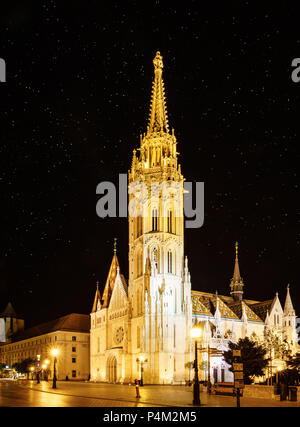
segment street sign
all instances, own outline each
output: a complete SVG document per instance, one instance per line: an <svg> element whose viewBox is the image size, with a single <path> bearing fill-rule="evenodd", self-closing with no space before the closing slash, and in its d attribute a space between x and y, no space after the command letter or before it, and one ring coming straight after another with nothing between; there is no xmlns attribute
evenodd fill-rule
<svg viewBox="0 0 300 427"><path fill-rule="evenodd" d="M236 371L243 371L243 363L233 363L233 370Z"/></svg>
<svg viewBox="0 0 300 427"><path fill-rule="evenodd" d="M233 350L233 357L241 357L241 350Z"/></svg>
<svg viewBox="0 0 300 427"><path fill-rule="evenodd" d="M235 382L237 380L243 380L243 372L241 371L237 371L239 372L234 372L234 378Z"/></svg>

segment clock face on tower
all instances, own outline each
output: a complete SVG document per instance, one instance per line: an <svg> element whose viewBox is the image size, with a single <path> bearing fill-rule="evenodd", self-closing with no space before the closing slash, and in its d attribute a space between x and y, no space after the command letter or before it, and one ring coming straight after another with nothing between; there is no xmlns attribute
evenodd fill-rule
<svg viewBox="0 0 300 427"><path fill-rule="evenodd" d="M117 344L121 344L123 340L124 336L124 331L123 327L119 327L119 329L118 327L115 333L115 341Z"/></svg>

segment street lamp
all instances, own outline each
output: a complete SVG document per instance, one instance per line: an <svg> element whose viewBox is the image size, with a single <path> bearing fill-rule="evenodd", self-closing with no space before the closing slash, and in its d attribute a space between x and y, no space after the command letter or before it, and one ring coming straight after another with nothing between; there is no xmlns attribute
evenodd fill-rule
<svg viewBox="0 0 300 427"><path fill-rule="evenodd" d="M191 336L192 338L195 342L195 358L194 365L195 375L194 379L193 396L193 405L201 406L200 405L200 391L198 373L198 363L197 340L201 337L202 331L198 324L199 323L195 323L191 330Z"/></svg>
<svg viewBox="0 0 300 427"><path fill-rule="evenodd" d="M41 383L40 382L40 374L39 370L40 366L40 355L37 355L37 375L36 373L37 379L37 384Z"/></svg>
<svg viewBox="0 0 300 427"><path fill-rule="evenodd" d="M52 388L55 389L56 387L56 364L57 360L56 356L58 355L58 350L56 349L52 349L51 353L54 358L54 364L53 377L53 381Z"/></svg>
<svg viewBox="0 0 300 427"><path fill-rule="evenodd" d="M49 370L48 366L50 362L47 358L44 362L45 366L44 364L46 370L45 379L44 377L45 381L48 381L48 368Z"/></svg>
<svg viewBox="0 0 300 427"><path fill-rule="evenodd" d="M32 367L30 368L31 374L31 378L33 381L33 375L34 367Z"/></svg>
<svg viewBox="0 0 300 427"><path fill-rule="evenodd" d="M141 363L141 373L140 386L143 386L143 373L144 369L143 364L147 362L149 360L145 359L142 355L141 357L136 359L136 361Z"/></svg>
<svg viewBox="0 0 300 427"><path fill-rule="evenodd" d="M277 386L279 384L280 374L279 374L282 369L283 368L279 366L277 367L276 376L276 382Z"/></svg>

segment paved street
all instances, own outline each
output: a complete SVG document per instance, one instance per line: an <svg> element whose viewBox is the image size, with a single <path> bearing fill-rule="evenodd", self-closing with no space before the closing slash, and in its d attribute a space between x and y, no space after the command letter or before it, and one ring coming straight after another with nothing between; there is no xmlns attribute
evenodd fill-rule
<svg viewBox="0 0 300 427"><path fill-rule="evenodd" d="M191 388L181 386L145 386L140 389L141 398L137 401L135 397L135 386L77 382L57 382L57 389L53 391L51 382L48 383L43 381L39 384L31 381L24 381L0 380L0 406L51 407L161 407L169 406L174 407L179 406L192 407L192 392ZM272 399L267 400L263 399L245 398L241 398L241 407L256 407L263 406L272 407L281 406L285 407L294 406L300 406L300 402L281 401ZM201 393L201 402L204 407L228 407L236 405L236 400L230 396L218 396Z"/></svg>

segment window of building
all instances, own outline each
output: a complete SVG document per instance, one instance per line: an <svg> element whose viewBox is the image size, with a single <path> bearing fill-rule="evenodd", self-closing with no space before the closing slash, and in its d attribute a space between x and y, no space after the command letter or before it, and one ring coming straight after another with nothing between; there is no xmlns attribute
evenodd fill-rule
<svg viewBox="0 0 300 427"><path fill-rule="evenodd" d="M76 347L72 347L72 352L76 352Z"/></svg>
<svg viewBox="0 0 300 427"><path fill-rule="evenodd" d="M72 336L72 341L76 341L76 336Z"/></svg>
<svg viewBox="0 0 300 427"><path fill-rule="evenodd" d="M167 225L167 229L168 233L173 233L173 214L171 210L168 211Z"/></svg>
<svg viewBox="0 0 300 427"><path fill-rule="evenodd" d="M76 376L76 370L72 370L72 378L75 378Z"/></svg>
<svg viewBox="0 0 300 427"><path fill-rule="evenodd" d="M76 358L72 358L72 363L76 363Z"/></svg>
<svg viewBox="0 0 300 427"><path fill-rule="evenodd" d="M158 231L158 211L157 209L153 209L152 212L152 231Z"/></svg>
<svg viewBox="0 0 300 427"><path fill-rule="evenodd" d="M170 249L168 252L168 273L172 273L172 253Z"/></svg>

